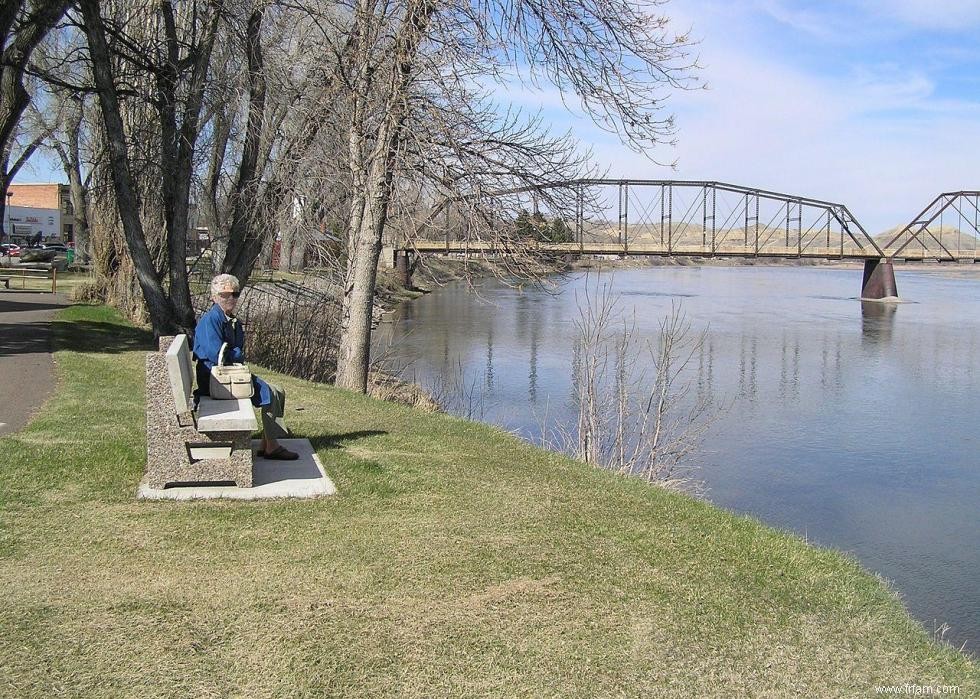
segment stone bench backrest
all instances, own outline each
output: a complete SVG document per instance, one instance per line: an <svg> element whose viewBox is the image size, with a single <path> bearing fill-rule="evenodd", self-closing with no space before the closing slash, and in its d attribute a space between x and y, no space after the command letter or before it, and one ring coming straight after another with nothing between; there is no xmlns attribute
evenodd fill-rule
<svg viewBox="0 0 980 699"><path fill-rule="evenodd" d="M193 383L195 375L187 336L183 333L175 337L166 353L166 362L175 410L179 415L193 411Z"/></svg>

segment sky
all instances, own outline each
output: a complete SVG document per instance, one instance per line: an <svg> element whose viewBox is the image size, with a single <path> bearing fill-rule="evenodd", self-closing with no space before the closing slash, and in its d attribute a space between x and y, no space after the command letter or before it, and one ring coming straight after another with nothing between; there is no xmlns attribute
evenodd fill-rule
<svg viewBox="0 0 980 699"><path fill-rule="evenodd" d="M663 147L649 154L659 163L677 162L674 169L656 164L644 155L633 153L584 120L546 109L556 129L570 128L575 136L592 146L611 177L713 180L844 203L871 234L909 222L941 192L980 188L980 0L727 0L672 0L660 7L677 32L692 31L706 89L671 94L667 107L677 121L677 147ZM536 96L525 93L529 108ZM544 92L536 98L549 102Z"/></svg>
<svg viewBox="0 0 980 699"><path fill-rule="evenodd" d="M594 152L609 177L712 180L844 203L871 234L909 222L941 192L980 188L980 0L668 0L658 10L671 18L674 32L692 31L705 89L672 92L666 107L677 119L677 145L637 155L583 118L567 113L557 92L511 87L505 94L515 105L543 115L558 133L568 129ZM18 181L48 181L62 179L53 164L39 160L24 170ZM656 164L675 162L674 168Z"/></svg>

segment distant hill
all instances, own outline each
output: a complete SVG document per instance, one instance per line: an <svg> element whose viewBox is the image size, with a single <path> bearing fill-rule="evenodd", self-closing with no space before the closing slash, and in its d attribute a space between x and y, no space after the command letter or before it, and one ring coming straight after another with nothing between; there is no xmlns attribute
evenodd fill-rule
<svg viewBox="0 0 980 699"><path fill-rule="evenodd" d="M980 238L974 230L963 230L953 226L933 226L918 235L918 239L907 246L902 252L930 255L944 255L943 246L956 257L975 257L980 245ZM876 242L883 248L903 229L904 225L898 226L873 236ZM885 251L897 250L911 238L911 234L906 232Z"/></svg>
<svg viewBox="0 0 980 699"><path fill-rule="evenodd" d="M930 227L929 233L924 232L902 251L915 257L946 256L939 242L956 258L974 258L980 250L980 238L974 230L961 230L953 226ZM693 246L711 243L710 230L705 238L705 228L699 223L678 223L669 227L658 224L629 224L627 228L628 242L635 245L666 243L668 233L674 246ZM585 243L615 243L619 241L620 230L615 221L587 222L584 232ZM791 229L787 242L785 227L760 228L759 234L761 245L787 246L791 247L797 245L796 231ZM754 240L755 230L751 227L747 238L743 228L732 228L718 234L717 246L740 245ZM883 249L904 226L898 226L874 235L873 239ZM821 233L804 233L804 238L813 246L823 246ZM911 236L906 233L886 251L899 249ZM831 236L831 248L839 242L835 231ZM854 247L852 242L845 247Z"/></svg>

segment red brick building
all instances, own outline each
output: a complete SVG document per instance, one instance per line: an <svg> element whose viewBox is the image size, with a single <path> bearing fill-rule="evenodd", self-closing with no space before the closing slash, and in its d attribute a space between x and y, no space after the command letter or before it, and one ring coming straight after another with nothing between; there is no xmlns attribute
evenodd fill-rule
<svg viewBox="0 0 980 699"><path fill-rule="evenodd" d="M49 183L39 184L12 184L8 187L6 203L11 206L44 209L56 209L60 214L59 230L61 239L66 242L73 239L73 209L70 198L70 186L63 184Z"/></svg>

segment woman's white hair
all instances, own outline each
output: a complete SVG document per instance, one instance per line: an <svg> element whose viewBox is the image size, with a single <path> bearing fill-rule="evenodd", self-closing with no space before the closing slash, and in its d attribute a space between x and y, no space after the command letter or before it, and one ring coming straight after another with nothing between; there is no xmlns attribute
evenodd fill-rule
<svg viewBox="0 0 980 699"><path fill-rule="evenodd" d="M212 297L216 296L223 288L230 286L237 292L240 288L240 282L236 276L229 274L219 274L212 279L210 287Z"/></svg>

